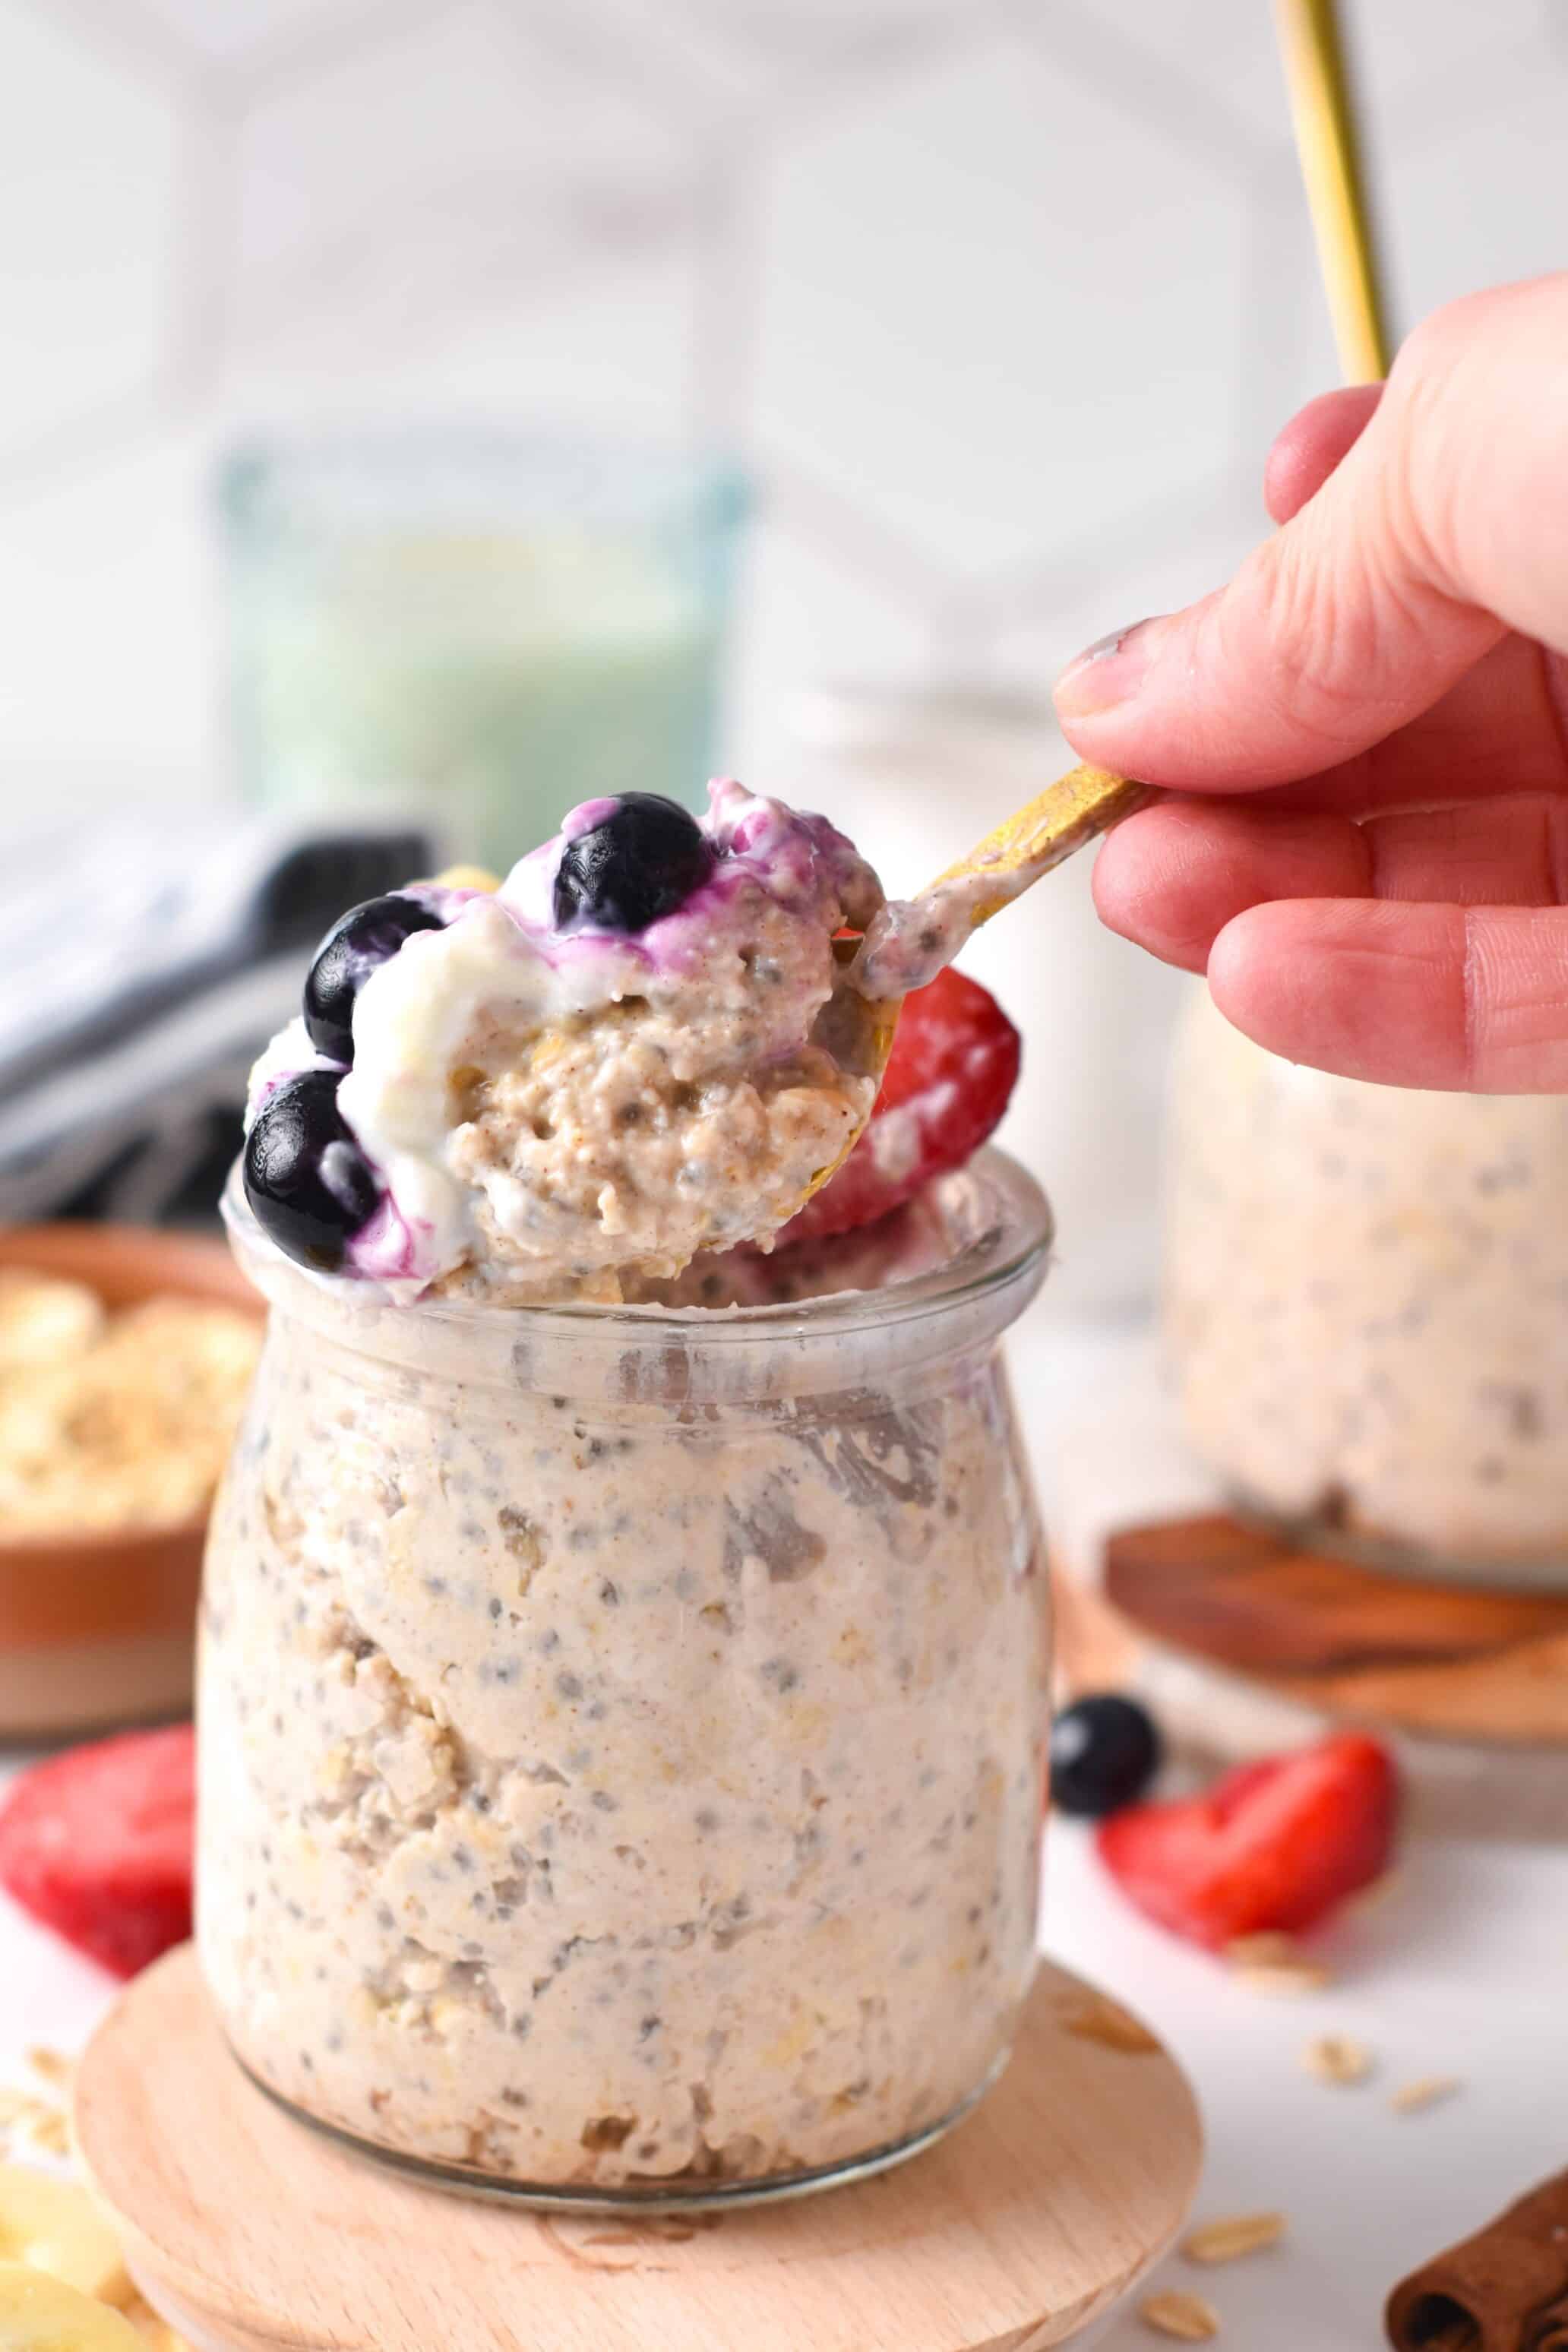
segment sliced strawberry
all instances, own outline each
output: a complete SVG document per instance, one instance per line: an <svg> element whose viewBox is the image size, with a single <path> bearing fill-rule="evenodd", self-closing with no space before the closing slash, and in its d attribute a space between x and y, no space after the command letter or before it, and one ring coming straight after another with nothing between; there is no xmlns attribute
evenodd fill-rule
<svg viewBox="0 0 1568 2352"><path fill-rule="evenodd" d="M0 1884L32 1915L116 1975L129 1978L191 1932L195 1800L193 1733L187 1725L125 1735L63 1752L24 1771L0 1806Z"/></svg>
<svg viewBox="0 0 1568 2352"><path fill-rule="evenodd" d="M1098 1852L1125 1894L1137 1907L1172 1932L1215 1949L1255 1932L1303 1930L1384 1872L1391 1854L1398 1801L1395 1769L1386 1751L1370 1737L1336 1735L1309 1748L1230 1771L1203 1797L1133 1806L1104 1822L1097 1832Z"/></svg>
<svg viewBox="0 0 1568 2352"><path fill-rule="evenodd" d="M837 1234L872 1223L910 1199L931 1178L963 1165L1000 1122L1018 1076L1022 1041L993 996L976 982L950 968L904 1001L883 1081L867 1129L840 1169L781 1232L781 1244Z"/></svg>

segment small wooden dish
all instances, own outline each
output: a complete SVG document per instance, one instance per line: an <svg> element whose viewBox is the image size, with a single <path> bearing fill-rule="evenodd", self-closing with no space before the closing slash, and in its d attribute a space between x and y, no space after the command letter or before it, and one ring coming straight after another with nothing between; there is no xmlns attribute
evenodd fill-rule
<svg viewBox="0 0 1568 2352"><path fill-rule="evenodd" d="M90 2044L77 2076L75 2133L89 2178L118 2220L140 2289L203 2352L267 2352L329 2346L336 2352L1044 2352L1102 2318L1171 2243L1197 2185L1203 2137L1192 2089L1168 2052L1130 2014L1052 1963L1043 1964L1006 2073L964 2123L900 2169L792 2202L688 2215L547 2211L450 2197L372 2165L290 2119L249 2083L225 2048L187 1947L133 1982Z"/></svg>
<svg viewBox="0 0 1568 2352"><path fill-rule="evenodd" d="M184 1712L190 1701L192 1641L206 1520L205 1512L178 1524L131 1529L95 1528L49 1535L0 1536L0 1743L34 1741ZM113 1223L58 1223L0 1230L0 1269L18 1268L82 1283L115 1310L165 1295L208 1301L262 1315L262 1302L217 1239Z"/></svg>

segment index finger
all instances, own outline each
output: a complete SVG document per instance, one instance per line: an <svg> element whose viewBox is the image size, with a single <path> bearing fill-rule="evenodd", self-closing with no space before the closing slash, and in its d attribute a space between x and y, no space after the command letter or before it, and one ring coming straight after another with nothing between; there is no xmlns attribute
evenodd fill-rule
<svg viewBox="0 0 1568 2352"><path fill-rule="evenodd" d="M1315 496L1246 560L1227 586L1192 607L1124 630L1068 667L1056 688L1063 728L1082 758L1180 790L1236 793L1290 782L1352 761L1431 709L1510 628L1568 650L1568 584L1561 557L1568 533L1568 273L1447 306L1407 341L1371 420Z"/></svg>

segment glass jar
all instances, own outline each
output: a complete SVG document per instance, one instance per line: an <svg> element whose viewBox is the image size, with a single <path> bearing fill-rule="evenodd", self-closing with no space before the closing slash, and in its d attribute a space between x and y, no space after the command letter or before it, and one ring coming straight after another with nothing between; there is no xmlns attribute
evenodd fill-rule
<svg viewBox="0 0 1568 2352"><path fill-rule="evenodd" d="M1382 1087L1291 1066L1263 1051L1225 1023L1200 989L1180 1031L1170 1119L1163 1329L1187 1433L1244 1504L1333 1549L1390 1568L1514 1585L1568 1585L1568 1097L1469 1097Z"/></svg>
<svg viewBox="0 0 1568 2352"><path fill-rule="evenodd" d="M1036 1511L998 1343L1042 1280L1049 1215L1032 1181L994 1151L933 1189L944 1241L935 1262L879 1287L734 1308L395 1307L284 1262L231 1199L237 1253L273 1310L260 1372L216 1512L207 1557L200 1676L199 1948L227 2038L254 2077L298 2113L432 2177L488 2190L596 2203L728 2201L856 2175L912 2152L961 2116L1000 2071L1034 1966L1045 1728L1045 1585Z"/></svg>
<svg viewBox="0 0 1568 2352"><path fill-rule="evenodd" d="M342 811L346 801L398 811L413 803L437 824L447 855L507 869L518 845L550 832L560 810L628 778L681 799L708 769L731 585L747 507L746 486L731 470L697 458L478 427L462 430L411 427L242 448L225 466L221 510L233 625L232 715L238 767L247 793L265 804Z"/></svg>

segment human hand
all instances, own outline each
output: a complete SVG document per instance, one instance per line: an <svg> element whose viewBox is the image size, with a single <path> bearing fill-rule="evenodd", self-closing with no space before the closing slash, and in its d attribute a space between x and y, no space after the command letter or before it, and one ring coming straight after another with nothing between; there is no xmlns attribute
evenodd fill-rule
<svg viewBox="0 0 1568 2352"><path fill-rule="evenodd" d="M1273 1052L1332 1071L1395 1085L1496 1092L1568 1092L1568 272L1466 299L1436 313L1406 341L1386 383L1332 393L1308 404L1281 433L1268 460L1265 501L1280 528L1223 589L1184 612L1144 623L1079 657L1056 688L1061 723L1080 756L1188 794L1126 819L1100 850L1094 887L1102 919L1167 961L1206 974L1220 1011Z"/></svg>

